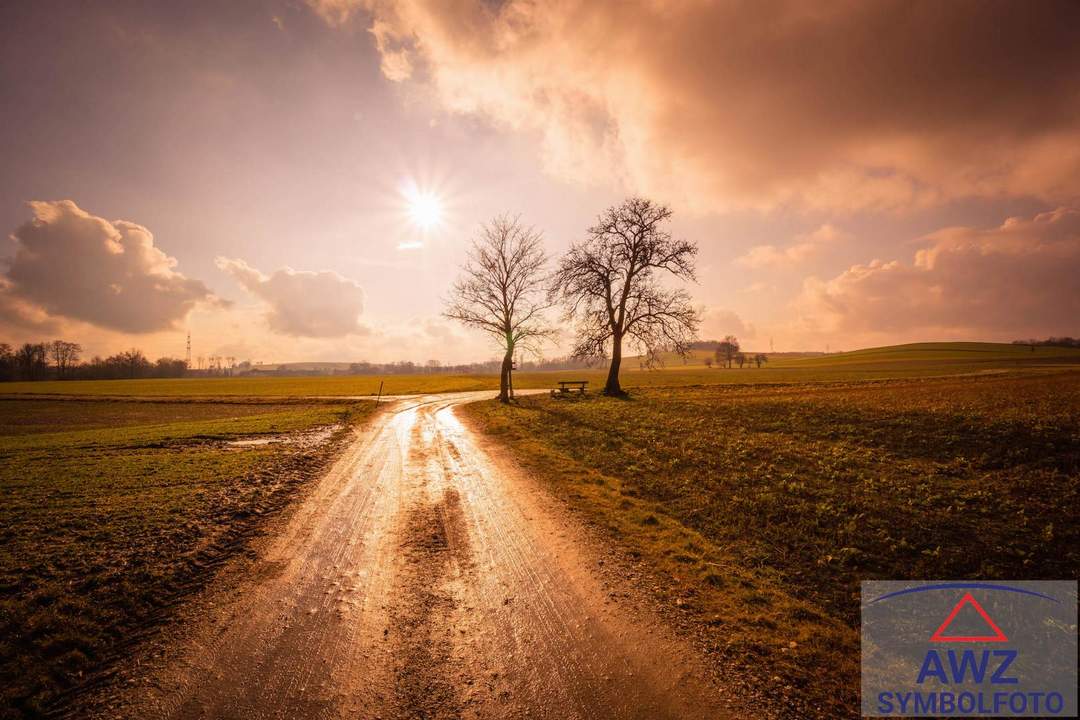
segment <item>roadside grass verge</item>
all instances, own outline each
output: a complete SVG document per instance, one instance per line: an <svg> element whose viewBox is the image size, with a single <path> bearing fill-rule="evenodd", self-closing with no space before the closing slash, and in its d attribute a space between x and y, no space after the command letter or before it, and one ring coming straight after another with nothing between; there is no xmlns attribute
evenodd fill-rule
<svg viewBox="0 0 1080 720"><path fill-rule="evenodd" d="M720 661L754 674L796 715L823 717L858 715L858 581L865 579L1042 579L1075 577L1080 567L1080 372L820 385L638 390L626 401L593 395L571 401L529 396L510 408L491 402L464 406L461 412L510 447L523 464L657 572L657 595L695 622Z"/></svg>
<svg viewBox="0 0 1080 720"><path fill-rule="evenodd" d="M39 717L57 703L69 702L72 691L110 666L130 643L168 616L178 600L207 583L217 566L235 554L323 468L343 440L346 428L364 419L373 403L245 404L0 400L0 569L0 676L7 678L0 694L0 718ZM326 426L342 427L324 443L282 443L237 447L226 444L229 439L300 432Z"/></svg>

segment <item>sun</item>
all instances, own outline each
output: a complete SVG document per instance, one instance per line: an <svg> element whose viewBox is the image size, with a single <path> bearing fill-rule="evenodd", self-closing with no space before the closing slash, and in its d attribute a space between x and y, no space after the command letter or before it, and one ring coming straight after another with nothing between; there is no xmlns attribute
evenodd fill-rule
<svg viewBox="0 0 1080 720"><path fill-rule="evenodd" d="M432 192L415 189L406 193L407 205L407 212L411 221L422 230L427 231L433 229L441 223L443 216L443 206L439 197Z"/></svg>

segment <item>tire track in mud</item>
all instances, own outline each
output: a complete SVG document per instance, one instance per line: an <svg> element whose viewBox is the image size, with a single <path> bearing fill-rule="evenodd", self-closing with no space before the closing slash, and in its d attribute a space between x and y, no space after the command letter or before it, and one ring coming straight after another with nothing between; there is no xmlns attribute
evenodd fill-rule
<svg viewBox="0 0 1080 720"><path fill-rule="evenodd" d="M447 585L450 580L469 570L471 564L467 533L458 492L447 487L437 503L424 498L408 510L404 520L400 550L403 564L399 572L395 596L399 599L391 614L390 632L393 647L395 712L401 717L440 720L462 717L463 706L452 667L453 642L451 617L460 605L456 595Z"/></svg>
<svg viewBox="0 0 1080 720"><path fill-rule="evenodd" d="M609 605L588 553L579 553L578 536L533 499L531 487L516 480L512 468L498 466L454 415L451 403L429 410L427 419L433 427L429 442L438 459L438 471L459 489L464 517L477 570L460 590L468 613L461 619L473 632L459 639L459 657L485 680L477 689L477 716L590 720L594 718L675 719L720 718L730 714L711 694L702 678L689 671L696 663L680 644L668 642L653 617L638 625Z"/></svg>

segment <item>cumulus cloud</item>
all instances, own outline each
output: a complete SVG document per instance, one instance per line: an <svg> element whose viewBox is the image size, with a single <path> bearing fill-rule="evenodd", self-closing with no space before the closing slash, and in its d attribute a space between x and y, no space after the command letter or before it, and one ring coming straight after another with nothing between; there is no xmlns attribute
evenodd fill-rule
<svg viewBox="0 0 1080 720"><path fill-rule="evenodd" d="M11 283L0 277L0 336L18 336L27 332L55 334L61 326L58 318L51 316L42 309L21 299L13 293Z"/></svg>
<svg viewBox="0 0 1080 720"><path fill-rule="evenodd" d="M768 244L754 246L736 260L740 264L751 268L784 267L794 266L813 257L825 247L850 240L852 236L830 224L825 224L813 232L795 237L795 243L783 248Z"/></svg>
<svg viewBox="0 0 1080 720"><path fill-rule="evenodd" d="M620 180L633 191L682 200L699 208L788 205L838 209L906 207L974 195L1033 195L1070 203L1080 192L1080 47L1075 40L1080 4L1069 2L887 0L820 4L800 0L660 3L653 0L459 0L307 0L331 24L365 17L390 80L424 82L448 111L483 116L502 126L538 134L547 169L571 179Z"/></svg>
<svg viewBox="0 0 1080 720"><path fill-rule="evenodd" d="M26 324L47 325L47 316L60 316L119 331L141 333L172 328L200 301L217 301L205 285L176 271L177 261L155 246L152 232L140 225L123 220L111 221L87 213L70 200L29 202L34 218L16 229L11 237L16 246L0 288L6 306L15 309Z"/></svg>
<svg viewBox="0 0 1080 720"><path fill-rule="evenodd" d="M1062 208L1027 219L1011 218L997 228L983 230L967 227L945 228L926 237L911 263L875 260L867 264L856 265L830 280L808 279L797 303L806 325L825 332L863 335L867 333L943 335L958 337L985 337L1077 334L1080 309L1080 209Z"/></svg>
<svg viewBox="0 0 1080 720"><path fill-rule="evenodd" d="M217 257L216 264L267 305L266 318L271 331L287 335L313 337L335 337L368 332L360 323L359 317L363 310L364 294L359 284L332 271L300 271L284 268L267 275L252 267L242 260Z"/></svg>

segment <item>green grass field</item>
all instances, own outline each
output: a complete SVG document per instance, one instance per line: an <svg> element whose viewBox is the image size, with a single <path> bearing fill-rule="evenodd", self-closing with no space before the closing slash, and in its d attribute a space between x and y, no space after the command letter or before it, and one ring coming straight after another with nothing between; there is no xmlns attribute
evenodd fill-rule
<svg viewBox="0 0 1080 720"><path fill-rule="evenodd" d="M725 384L798 383L826 381L836 382L1015 370L1035 367L1050 368L1065 364L1080 365L1080 350L1038 347L1033 353L1027 346L984 343L927 343L800 358L780 357L760 369L736 369L708 368L702 363L709 353L695 350L684 364L682 358L668 356L664 367L654 370L640 370L636 359L630 358L623 363L622 381L626 388L666 387ZM0 394L69 395L196 398L253 397L333 397L374 395L383 381L383 393L392 395L498 389L497 375L425 375L290 377L258 377L34 382L0 383ZM594 387L602 386L607 374L603 368L584 370L515 373L516 388L551 388L560 379L586 379Z"/></svg>
<svg viewBox="0 0 1080 720"><path fill-rule="evenodd" d="M0 579L0 675L6 679L0 691L0 717L37 717L49 702L112 660L125 639L162 619L179 599L207 582L217 564L233 555L323 467L335 441L320 446L280 444L246 447L231 447L224 441L255 435L280 434L357 421L371 410L371 402L286 404L81 401L0 399Z"/></svg>
<svg viewBox="0 0 1080 720"><path fill-rule="evenodd" d="M1080 371L1058 370L858 383L639 389L629 399L525 397L515 407L486 402L465 406L464 413L514 451L538 476L658 573L661 599L697 620L718 656L772 685L777 697L787 697L792 715L822 717L858 714L858 582L863 579L1044 579L1077 577L1080 563Z"/></svg>

